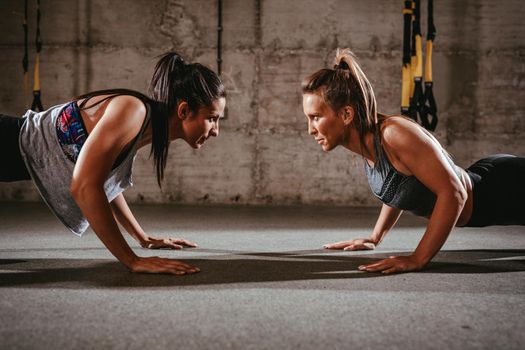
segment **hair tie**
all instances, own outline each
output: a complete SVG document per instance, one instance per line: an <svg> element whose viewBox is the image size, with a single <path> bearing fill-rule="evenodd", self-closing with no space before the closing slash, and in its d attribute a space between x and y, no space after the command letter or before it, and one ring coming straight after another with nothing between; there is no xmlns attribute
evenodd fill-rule
<svg viewBox="0 0 525 350"><path fill-rule="evenodd" d="M335 68L338 69L349 70L350 68L346 61L345 60L341 60L336 66Z"/></svg>

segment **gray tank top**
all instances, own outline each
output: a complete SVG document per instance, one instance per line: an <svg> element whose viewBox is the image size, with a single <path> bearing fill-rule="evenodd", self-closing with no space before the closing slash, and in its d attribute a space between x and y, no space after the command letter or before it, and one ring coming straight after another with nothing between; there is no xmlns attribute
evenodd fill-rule
<svg viewBox="0 0 525 350"><path fill-rule="evenodd" d="M75 164L65 154L59 142L55 125L58 117L62 110L67 104L61 104L42 112L36 112L28 110L24 116L25 120L20 132L19 141L20 149L28 170L45 203L49 206L51 210L64 225L76 235L81 236L90 225L73 198L69 190ZM150 116L150 107L146 104L147 114L141 129L124 159L117 166L113 168L104 184L104 189L109 203L132 184L132 166L136 155L138 143L145 129Z"/></svg>
<svg viewBox="0 0 525 350"><path fill-rule="evenodd" d="M414 176L407 176L400 173L392 166L385 153L381 145L379 133L376 133L374 140L374 148L376 156L376 162L372 168L364 158L364 164L365 172L371 189L375 196L384 203L389 206L409 211L418 216L429 217L432 213L436 200L436 195L425 186ZM446 158L456 174L461 180L461 174L459 169L453 162L448 155L444 152Z"/></svg>

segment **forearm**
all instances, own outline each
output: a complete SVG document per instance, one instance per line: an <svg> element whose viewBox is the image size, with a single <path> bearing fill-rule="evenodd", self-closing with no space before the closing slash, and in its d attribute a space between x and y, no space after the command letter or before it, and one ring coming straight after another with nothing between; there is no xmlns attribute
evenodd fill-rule
<svg viewBox="0 0 525 350"><path fill-rule="evenodd" d="M119 230L117 223L112 215L112 211L102 187L91 187L77 190L73 195L77 203L90 224L94 232L111 253L121 262L128 267L131 267L138 258L129 246Z"/></svg>
<svg viewBox="0 0 525 350"><path fill-rule="evenodd" d="M147 236L142 228L134 216L129 207L122 193L121 192L110 204L111 208L116 219L124 229L142 245L147 241Z"/></svg>
<svg viewBox="0 0 525 350"><path fill-rule="evenodd" d="M400 209L391 207L383 203L380 214L374 228L373 232L371 236L371 240L377 245L381 242L384 237L394 226L397 222L403 211Z"/></svg>
<svg viewBox="0 0 525 350"><path fill-rule="evenodd" d="M413 254L416 259L423 267L434 257L444 244L458 219L465 202L465 200L461 194L457 193L438 195L434 209L429 221L424 235Z"/></svg>

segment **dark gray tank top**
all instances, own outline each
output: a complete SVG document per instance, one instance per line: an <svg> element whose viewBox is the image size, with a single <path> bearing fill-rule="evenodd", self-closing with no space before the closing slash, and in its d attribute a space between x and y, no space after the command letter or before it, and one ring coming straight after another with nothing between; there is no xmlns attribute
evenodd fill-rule
<svg viewBox="0 0 525 350"><path fill-rule="evenodd" d="M376 133L374 140L374 149L376 156L376 162L372 168L364 158L364 164L365 172L371 189L375 196L384 203L389 206L409 211L418 216L429 217L432 213L436 200L436 195L425 186L414 176L407 176L398 172L391 164L386 155L381 145L379 133ZM461 180L461 174L459 168L455 165L446 152L443 153L456 174Z"/></svg>
<svg viewBox="0 0 525 350"><path fill-rule="evenodd" d="M44 201L61 222L72 232L79 236L89 227L89 223L82 213L71 194L69 189L75 164L65 154L59 142L56 127L56 121L60 113L67 104L61 104L42 112L36 112L28 110L24 116L25 120L20 132L19 140L20 150L30 174ZM111 170L104 184L104 189L109 203L132 184L132 166L136 155L138 143L148 123L150 116L150 107L145 103L147 111L146 117L140 131L127 154L118 165Z"/></svg>

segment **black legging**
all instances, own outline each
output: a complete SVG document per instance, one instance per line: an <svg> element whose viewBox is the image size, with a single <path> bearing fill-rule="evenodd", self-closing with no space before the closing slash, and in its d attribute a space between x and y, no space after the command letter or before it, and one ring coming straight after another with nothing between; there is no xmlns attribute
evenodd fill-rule
<svg viewBox="0 0 525 350"><path fill-rule="evenodd" d="M19 135L24 119L0 114L0 181L7 182L25 180L30 180L31 178L28 172L25 164L21 156L19 145Z"/></svg>
<svg viewBox="0 0 525 350"><path fill-rule="evenodd" d="M469 222L464 226L471 227L479 227L493 225L525 225L525 158L515 156L506 154L497 154L482 159L476 162L466 170L471 179L473 186L473 213Z"/></svg>

